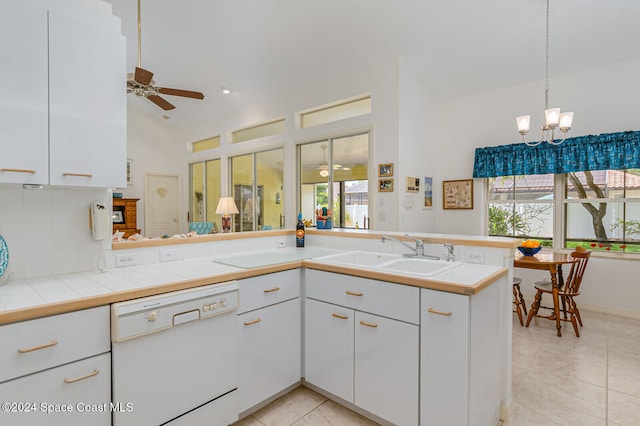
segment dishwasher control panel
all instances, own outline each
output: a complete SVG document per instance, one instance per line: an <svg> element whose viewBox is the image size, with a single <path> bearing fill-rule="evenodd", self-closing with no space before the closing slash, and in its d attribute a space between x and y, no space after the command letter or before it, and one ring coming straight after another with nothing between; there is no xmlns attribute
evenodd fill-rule
<svg viewBox="0 0 640 426"><path fill-rule="evenodd" d="M118 342L182 325L192 321L202 320L219 315L236 311L238 307L238 283L234 281L224 283L205 286L116 303L111 306L112 342Z"/></svg>

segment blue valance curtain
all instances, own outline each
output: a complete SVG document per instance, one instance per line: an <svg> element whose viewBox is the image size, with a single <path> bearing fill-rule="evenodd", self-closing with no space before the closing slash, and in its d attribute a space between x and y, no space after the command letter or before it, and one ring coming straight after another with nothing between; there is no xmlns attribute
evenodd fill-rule
<svg viewBox="0 0 640 426"><path fill-rule="evenodd" d="M552 145L545 143L532 147L522 143L476 149L473 178L482 178L503 176L560 173L598 170L640 168L640 131L628 131L622 132L583 136L568 138L560 145Z"/></svg>

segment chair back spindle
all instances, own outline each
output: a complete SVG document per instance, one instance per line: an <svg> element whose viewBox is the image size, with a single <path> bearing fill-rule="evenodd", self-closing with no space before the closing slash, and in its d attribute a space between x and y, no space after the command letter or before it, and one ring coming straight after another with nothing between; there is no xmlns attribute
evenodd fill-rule
<svg viewBox="0 0 640 426"><path fill-rule="evenodd" d="M565 283L564 294L574 296L581 294L579 292L585 270L591 254L591 251L575 251L570 255L574 260L572 264L570 272Z"/></svg>

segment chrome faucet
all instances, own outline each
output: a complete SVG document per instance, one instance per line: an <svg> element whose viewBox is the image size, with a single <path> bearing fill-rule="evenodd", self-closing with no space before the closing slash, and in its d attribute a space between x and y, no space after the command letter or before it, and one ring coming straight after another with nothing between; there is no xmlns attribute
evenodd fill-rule
<svg viewBox="0 0 640 426"><path fill-rule="evenodd" d="M453 245L449 243L445 243L443 247L447 248L447 262L454 262L455 260L454 247Z"/></svg>
<svg viewBox="0 0 640 426"><path fill-rule="evenodd" d="M414 240L416 245L415 248L406 243L405 242L394 237L382 235L381 240L383 244L387 240L394 240L400 243L411 250L414 253L405 253L401 256L406 257L419 257L426 258L434 260L440 260L440 258L436 256L430 255L424 253L424 243L422 240L412 237L407 234L404 235L409 238Z"/></svg>

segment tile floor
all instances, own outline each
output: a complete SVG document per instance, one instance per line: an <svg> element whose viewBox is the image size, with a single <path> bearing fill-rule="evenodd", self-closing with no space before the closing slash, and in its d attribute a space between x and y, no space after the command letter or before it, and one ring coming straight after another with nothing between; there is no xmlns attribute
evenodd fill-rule
<svg viewBox="0 0 640 426"><path fill-rule="evenodd" d="M563 337L556 337L554 322L542 319L535 320L529 328L521 327L515 318L513 329L513 416L504 426L548 426L555 425L572 426L623 426L640 425L640 320L584 311L582 315L585 326L581 328L581 338L576 338L571 325L563 323ZM376 425L374 423L307 388L299 387L234 425L239 426L338 425Z"/></svg>

